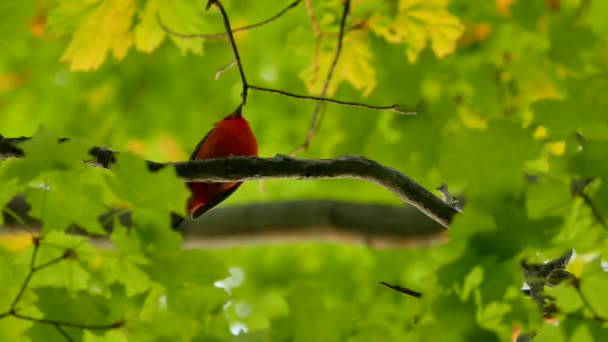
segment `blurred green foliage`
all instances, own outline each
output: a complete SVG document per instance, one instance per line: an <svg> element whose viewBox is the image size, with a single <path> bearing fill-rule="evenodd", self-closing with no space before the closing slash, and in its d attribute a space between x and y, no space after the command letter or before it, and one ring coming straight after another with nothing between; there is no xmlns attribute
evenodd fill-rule
<svg viewBox="0 0 608 342"><path fill-rule="evenodd" d="M205 1L128 0L0 1L0 129L2 136L35 136L23 145L27 158L0 162L0 206L24 192L32 206L31 214L43 221L44 238L37 257L40 264L71 248L77 256L36 273L19 304L19 313L84 324L104 324L124 318L126 326L103 332L66 327L66 334L79 341L510 341L513 328L538 332L537 341L601 341L607 339L608 300L605 294L607 278L597 258L607 258L607 230L598 223L597 214L608 218L608 35L605 0L490 1L449 0L352 0L342 56L328 92L333 98L381 105L398 104L409 109L424 101L424 109L417 117L326 104L320 129L304 158L330 158L345 154L359 154L402 171L431 190L442 182L468 198L465 213L453 221L449 243L420 249L374 251L364 247L328 245L319 243L206 251L181 250L181 237L169 229L168 211L181 210L188 192L169 171L149 175L141 159L160 161L183 160L214 123L239 105L241 86L235 67L214 80L215 72L232 61L226 38L199 40L168 36L158 25L156 14L172 29L184 34L223 32L222 20L215 10L204 11ZM281 18L265 26L234 34L251 84L318 96L334 52L342 7L341 0L311 1L322 39L315 36L304 0ZM252 90L244 112L257 136L262 157L289 152L303 141L315 103ZM309 198L327 198L399 204L398 200L379 187L352 180L310 182L283 180L266 182L264 193L252 181L241 188L226 204ZM581 293L566 283L554 289L560 325L543 324L536 305L519 291L522 283L520 259L547 260L572 247L578 253L569 270L581 279ZM0 250L0 313L7 312L27 273L33 250L30 239L3 238ZM97 250L84 238L67 235L63 231L74 222L95 235L103 231L95 218L109 208L126 208L134 212L133 230L117 229L110 236L116 250ZM8 316L0 319L0 340L65 341L54 327ZM264 20L291 2L225 1L233 28ZM114 173L79 164L90 145L134 152L122 155ZM586 193L597 213L581 198L570 195L570 181L582 177L595 177ZM379 280L423 291L423 300L405 297L376 285ZM69 137L71 142L56 144L55 137ZM538 182L526 182L525 174L538 176Z"/></svg>

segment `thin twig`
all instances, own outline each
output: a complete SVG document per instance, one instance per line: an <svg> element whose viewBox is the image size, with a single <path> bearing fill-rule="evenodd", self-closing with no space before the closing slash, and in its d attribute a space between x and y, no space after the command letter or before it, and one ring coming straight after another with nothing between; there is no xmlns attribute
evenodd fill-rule
<svg viewBox="0 0 608 342"><path fill-rule="evenodd" d="M215 80L218 80L223 72L227 71L228 70L236 64L236 61L232 61L232 62L224 67L223 67L216 72L215 76Z"/></svg>
<svg viewBox="0 0 608 342"><path fill-rule="evenodd" d="M14 299L8 312L0 315L0 319L10 315L11 316L21 319L46 324L53 325L68 341L72 341L71 337L61 328L63 326L83 329L96 330L104 330L117 328L124 325L124 321L120 320L111 324L99 325L80 324L42 318L36 318L24 315L18 313L16 308L32 277L36 272L55 264L62 260L75 257L75 252L71 249L66 249L62 255L37 266L35 265L42 238L34 235L33 240L34 249L30 261L29 271L20 288L18 293Z"/></svg>
<svg viewBox="0 0 608 342"><path fill-rule="evenodd" d="M82 329L93 330L107 330L119 328L125 325L124 321L120 320L108 324L94 325L75 323L49 319L41 318L37 318L20 314L15 312L10 315L25 320L32 321L44 324L55 325L60 325L66 327L78 328Z"/></svg>
<svg viewBox="0 0 608 342"><path fill-rule="evenodd" d="M305 3L307 11L311 24L311 26L315 35L315 37L319 37L320 34L321 36L321 31L318 22L315 17L313 5L311 0L306 0Z"/></svg>
<svg viewBox="0 0 608 342"><path fill-rule="evenodd" d="M67 254L64 254L45 263L36 267L30 268L30 270L20 289L11 306L11 311L15 310L15 309L25 290L29 284L30 281L35 272L45 268L59 262L64 259L65 259ZM40 248L35 245L34 254L32 257L32 265L35 259L37 251Z"/></svg>
<svg viewBox="0 0 608 342"><path fill-rule="evenodd" d="M320 67L319 64L319 60L321 43L323 36L316 18L311 0L306 0L305 2L308 16L310 21L311 25L315 38L315 50L313 58L313 80L316 81L318 77Z"/></svg>
<svg viewBox="0 0 608 342"><path fill-rule="evenodd" d="M590 197L586 193L582 192L579 195L584 201L586 204L591 210L593 215L598 223L600 223L604 228L608 228L608 226L602 215L592 201Z"/></svg>
<svg viewBox="0 0 608 342"><path fill-rule="evenodd" d="M336 51L333 59L328 71L320 96L321 98L325 98L334 72L341 54L344 35L346 20L350 10L350 0L345 0L341 20ZM318 119L322 108L323 102L317 102L305 140L302 144L294 149L291 153L291 155L295 155L302 151L307 150L313 138L316 131Z"/></svg>
<svg viewBox="0 0 608 342"><path fill-rule="evenodd" d="M577 290L578 294L586 308L590 311L592 315L594 320L602 322L607 322L608 320L597 313L591 305L589 300L588 299L585 295L580 287L580 280L576 278L573 281L575 289Z"/></svg>
<svg viewBox="0 0 608 342"><path fill-rule="evenodd" d="M64 337L65 337L68 342L72 342L74 340L66 333L68 332L64 331L60 324L56 323L58 324L54 324L54 326L59 333Z"/></svg>
<svg viewBox="0 0 608 342"><path fill-rule="evenodd" d="M157 11L156 15L157 21L162 30L166 33L176 37L187 39L215 39L222 38L227 36L227 32L216 33L210 34L202 34L198 33L194 34L188 34L177 32L171 29L165 25L161 19L160 15ZM278 19L290 10L296 7L302 0L296 0L285 8L273 16L260 22L253 24L237 28L230 32L235 33L252 29L260 27L268 24Z"/></svg>
<svg viewBox="0 0 608 342"><path fill-rule="evenodd" d="M242 99L242 105L246 104L248 88L249 88L238 51L232 32L228 16L223 6L219 0L209 0L206 6L207 11L213 5L217 7L222 17L223 21L229 40L233 54L234 60L237 64L242 85L242 91L241 95Z"/></svg>
<svg viewBox="0 0 608 342"><path fill-rule="evenodd" d="M419 108L410 111L401 109L399 105L396 104L387 106L377 106L364 104L356 102L343 101L334 99L314 96L301 95L275 89L262 87L253 85L249 85L249 88L254 90L282 95L294 98L306 100L311 100L323 102L332 103L340 105L354 107L363 108L371 110L390 111L400 114L405 115L418 115Z"/></svg>
<svg viewBox="0 0 608 342"><path fill-rule="evenodd" d="M571 182L571 194L575 197L577 196L582 198L585 203L591 210L594 217L596 221L602 225L603 227L608 228L608 226L602 215L593 202L587 193L585 193L585 190L589 184L590 184L595 180L592 178L585 178L581 179L576 179Z"/></svg>
<svg viewBox="0 0 608 342"><path fill-rule="evenodd" d="M379 284L398 292L404 295L415 298L420 298L424 295L422 293L406 288L402 287L398 285L391 285L385 282L379 282Z"/></svg>
<svg viewBox="0 0 608 342"><path fill-rule="evenodd" d="M9 312L14 312L15 309L30 281L32 277L36 270L35 263L37 256L38 251L40 247L40 241L37 237L33 237L34 251L33 249L32 256L30 262L30 268L19 290L10 307Z"/></svg>

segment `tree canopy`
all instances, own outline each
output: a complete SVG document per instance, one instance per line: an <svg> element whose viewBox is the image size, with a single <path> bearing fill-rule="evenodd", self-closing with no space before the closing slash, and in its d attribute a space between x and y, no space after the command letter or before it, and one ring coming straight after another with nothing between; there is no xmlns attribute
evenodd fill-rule
<svg viewBox="0 0 608 342"><path fill-rule="evenodd" d="M6 205L18 195L24 196L41 229L25 226L25 234L4 226L0 230L0 341L415 341L605 341L608 337L608 275L603 268L608 252L608 36L608 2L603 0L489 1L449 0L301 0L293 1L33 0L0 2L0 135L0 223L23 219ZM442 238L413 247L311 241L235 245L219 248L183 248L189 238L170 228L169 212L184 213L188 190L171 166L151 173L145 162L182 162L211 127L242 103L245 75L249 86L243 112L257 137L261 158L298 151L298 158L331 159L346 155L360 156L403 174L439 197L438 187L445 182L464 208L451 219ZM403 197L360 179L283 179L248 180L223 206L325 199L371 205L403 206ZM117 151L111 170L86 164L93 146ZM248 179L270 178L247 168ZM226 31L226 18L230 21L234 43ZM119 219L129 211L130 222Z"/></svg>

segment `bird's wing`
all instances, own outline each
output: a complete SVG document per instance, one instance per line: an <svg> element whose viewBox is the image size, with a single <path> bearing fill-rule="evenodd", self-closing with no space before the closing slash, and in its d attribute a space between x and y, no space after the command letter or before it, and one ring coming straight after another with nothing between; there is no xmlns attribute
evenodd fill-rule
<svg viewBox="0 0 608 342"><path fill-rule="evenodd" d="M207 139L211 133L212 132L213 132L215 128L213 128L208 132L196 146L190 157L190 160L195 160L200 149Z"/></svg>
<svg viewBox="0 0 608 342"><path fill-rule="evenodd" d="M243 182L239 182L231 187L220 192L213 194L206 203L197 208L191 213L191 218L195 219L199 217L216 206L228 197L238 189Z"/></svg>

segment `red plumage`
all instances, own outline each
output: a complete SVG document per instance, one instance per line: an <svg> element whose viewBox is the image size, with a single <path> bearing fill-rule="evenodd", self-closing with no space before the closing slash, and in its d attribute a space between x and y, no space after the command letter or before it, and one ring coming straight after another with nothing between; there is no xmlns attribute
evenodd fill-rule
<svg viewBox="0 0 608 342"><path fill-rule="evenodd" d="M258 156L257 142L253 133L246 119L242 117L241 110L241 106L239 106L236 111L215 124L213 129L200 141L191 155L190 160L200 159L217 158L232 156ZM227 198L240 186L242 182L212 183L193 182L187 184L192 194L187 203L187 213L193 218L197 218L217 205ZM174 228L180 224L183 219L175 220L175 217L173 223Z"/></svg>

